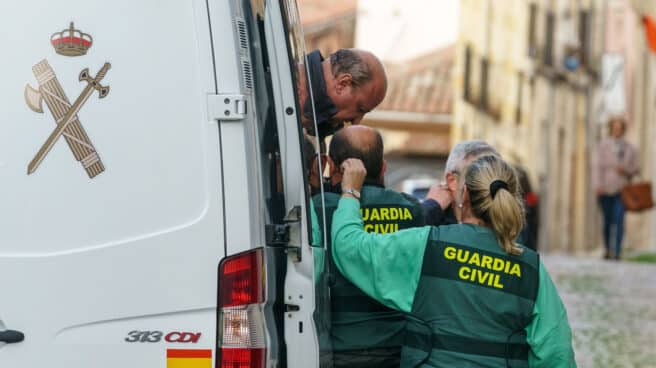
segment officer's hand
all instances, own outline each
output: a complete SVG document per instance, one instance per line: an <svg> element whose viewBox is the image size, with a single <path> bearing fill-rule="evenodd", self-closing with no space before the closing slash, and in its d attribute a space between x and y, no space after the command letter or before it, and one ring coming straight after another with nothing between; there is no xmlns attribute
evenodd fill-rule
<svg viewBox="0 0 656 368"><path fill-rule="evenodd" d="M347 159L341 164L342 176L342 181L341 183L342 191L345 191L349 189L354 189L360 191L363 185L366 174L366 170L362 161L358 159Z"/></svg>
<svg viewBox="0 0 656 368"><path fill-rule="evenodd" d="M453 201L452 195L447 186L446 183L439 183L430 187L426 197L427 199L431 199L436 201L442 209L443 211L450 206Z"/></svg>

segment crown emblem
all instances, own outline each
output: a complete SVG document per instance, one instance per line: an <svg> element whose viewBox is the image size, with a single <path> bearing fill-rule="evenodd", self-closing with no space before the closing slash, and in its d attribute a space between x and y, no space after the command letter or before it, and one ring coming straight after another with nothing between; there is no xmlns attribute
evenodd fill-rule
<svg viewBox="0 0 656 368"><path fill-rule="evenodd" d="M69 28L52 34L51 39L51 43L58 54L66 56L78 56L85 55L93 42L92 36L74 28L74 24L72 21Z"/></svg>

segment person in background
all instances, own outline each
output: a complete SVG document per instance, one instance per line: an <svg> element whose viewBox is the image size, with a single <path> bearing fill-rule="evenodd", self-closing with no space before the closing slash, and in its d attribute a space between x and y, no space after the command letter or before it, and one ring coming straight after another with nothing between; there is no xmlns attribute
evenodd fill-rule
<svg viewBox="0 0 656 368"><path fill-rule="evenodd" d="M387 86L387 79L384 67L381 61L370 52L358 49L339 49L325 60L317 49L307 55L307 71L310 76L311 83L308 83L306 75L300 67L297 80L299 104L302 110L301 118L304 128L310 135L317 136L322 140L343 127L346 121L357 126L365 115L381 103L386 94ZM314 123L311 119L313 110L316 117L318 132L315 132ZM309 102L314 100L314 106Z"/></svg>
<svg viewBox="0 0 656 368"><path fill-rule="evenodd" d="M480 140L470 140L460 142L453 147L447 159L444 175L445 183L440 183L431 187L425 199L422 203L426 224L435 226L444 225L448 225L457 223L456 214L459 209L452 206L457 191L458 179L464 169L470 162L479 157L485 155L495 155L499 156L498 152L490 145L484 141Z"/></svg>
<svg viewBox="0 0 656 368"><path fill-rule="evenodd" d="M405 321L402 314L383 305L365 294L337 271L330 255L328 263L332 280L331 287L331 333L334 367L339 368L395 368L399 366ZM418 201L414 197L384 187L384 176L386 169L386 163L383 157L384 146L380 133L370 127L358 125L346 127L336 132L330 143L329 152L330 179L333 188L338 188L342 178L340 164L349 157L357 157L363 161L368 173L363 186L350 194L361 198L365 232L389 233L402 229L424 225L422 210ZM333 214L338 205L340 194L326 192L323 197L319 195L313 197L313 205L317 212L319 223L323 222L324 208L325 214L327 250L331 249L330 236Z"/></svg>
<svg viewBox="0 0 656 368"><path fill-rule="evenodd" d="M522 227L524 218L517 177L512 167L497 156L487 155L475 160L459 173L456 200L460 224L436 227L429 226L404 230L390 234L370 234L364 231L360 210L360 201L352 193L362 187L366 171L361 161L352 158L343 162L342 197L333 218L332 235L334 261L342 274L368 295L389 307L406 313L407 326L400 367L537 367L560 368L576 366L571 340L571 332L564 307L554 285L537 253L514 242Z"/></svg>
<svg viewBox="0 0 656 368"><path fill-rule="evenodd" d="M537 251L538 228L539 220L539 201L537 193L533 191L527 172L521 165L515 165L515 169L518 176L519 181L522 194L525 211L525 225L520 234L518 242L533 250Z"/></svg>
<svg viewBox="0 0 656 368"><path fill-rule="evenodd" d="M593 184L603 216L603 235L605 247L604 258L618 260L621 255L622 242L624 233L624 222L625 210L621 198L621 191L631 178L639 173L639 167L637 149L625 139L627 124L625 119L621 117L613 117L608 121L609 136L600 142L593 163Z"/></svg>

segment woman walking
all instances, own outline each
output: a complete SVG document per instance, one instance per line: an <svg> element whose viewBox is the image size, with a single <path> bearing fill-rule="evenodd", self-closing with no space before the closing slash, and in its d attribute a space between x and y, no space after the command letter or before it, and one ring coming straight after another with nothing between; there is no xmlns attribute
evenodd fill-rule
<svg viewBox="0 0 656 368"><path fill-rule="evenodd" d="M344 162L343 194L333 218L333 255L336 265L347 278L366 293L387 306L405 312L407 317L406 335L401 358L401 367L576 367L571 344L571 334L564 307L550 278L535 252L513 243L523 226L523 211L517 178L512 168L500 158L486 155L472 162L459 179L459 190L455 205L461 209L460 224L437 227L414 228L390 234L368 234L363 229L357 197L365 175L365 169L359 160L350 159Z"/></svg>
<svg viewBox="0 0 656 368"><path fill-rule="evenodd" d="M593 183L602 212L603 220L603 235L605 247L605 259L620 259L622 244L624 233L624 223L625 209L621 199L621 190L639 171L637 152L636 148L625 139L626 121L622 118L611 118L608 124L609 132L609 137L601 141L597 150L593 173Z"/></svg>

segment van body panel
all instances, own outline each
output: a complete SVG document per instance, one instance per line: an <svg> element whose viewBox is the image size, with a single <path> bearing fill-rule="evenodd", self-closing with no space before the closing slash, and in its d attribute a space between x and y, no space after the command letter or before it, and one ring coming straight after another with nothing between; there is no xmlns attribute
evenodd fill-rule
<svg viewBox="0 0 656 368"><path fill-rule="evenodd" d="M252 88L248 89L244 82L243 62L250 64L249 48L241 48L236 36L237 30L237 18L243 18L240 1L208 1L217 74L217 92L221 95L243 95L246 101L246 110L245 118L240 120L219 120L222 152L226 159L223 164L224 192L229 194L224 197L226 213L226 242L227 254L233 254L260 246L264 246L264 232L265 214L259 181L259 163L256 151L259 140L254 133L255 117Z"/></svg>
<svg viewBox="0 0 656 368"><path fill-rule="evenodd" d="M56 2L34 0L22 3L0 2L0 42L9 54L0 70L0 178L4 190L0 193L0 328L23 331L26 340L12 344L0 343L0 367L166 367L168 349L205 350L216 363L220 323L217 319L217 267L224 257L264 246L266 300L261 313L265 316L267 367L329 367L316 326L315 300L327 300L328 291L317 287L319 249L312 248L305 158L303 154L296 79L305 58L296 0L157 0L131 1L63 0ZM64 37L74 29L77 44L88 43L84 54L73 56L57 53L51 38ZM246 102L242 119L222 118L216 103L231 95ZM39 114L38 97L48 93L62 105L50 111L51 103L43 103ZM270 229L288 228L289 243L271 237ZM110 66L96 88L88 88L103 66ZM42 86L54 76L62 92ZM33 71L33 66L44 61L53 72ZM80 161L79 144L93 152ZM85 138L72 129L84 129Z"/></svg>
<svg viewBox="0 0 656 368"><path fill-rule="evenodd" d="M9 345L0 343L0 362L6 367L165 367L167 348L214 348L216 320L216 266L224 254L221 166L218 124L208 116L207 95L216 93L206 1L112 1L64 0L56 2L0 2L0 44L12 53L0 69L0 180L3 184L0 201L0 327L24 332L24 342ZM100 99L95 91L76 114L104 164L105 171L90 179L61 136L33 174L27 176L27 165L57 125L45 103L42 115L30 109L25 102L25 83L38 90L39 84L31 68L45 58L49 63L70 102L75 101L86 85L77 78L85 67L93 77L105 62L112 64L101 84L111 87L107 97ZM50 42L51 34L67 29L73 20L75 28L94 37L86 55L73 57L57 54ZM166 341L165 336L173 332L200 334L195 342ZM128 342L133 331L149 333L138 341Z"/></svg>

